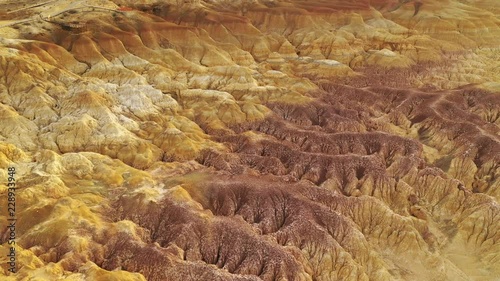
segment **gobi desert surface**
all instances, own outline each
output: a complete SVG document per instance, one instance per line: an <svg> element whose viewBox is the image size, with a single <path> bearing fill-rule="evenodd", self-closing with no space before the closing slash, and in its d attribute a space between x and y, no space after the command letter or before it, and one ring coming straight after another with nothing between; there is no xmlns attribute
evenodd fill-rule
<svg viewBox="0 0 500 281"><path fill-rule="evenodd" d="M0 5L0 280L177 280L300 281L355 280L500 280L500 0L168 0L160 1L104 0L2 1ZM16 168L16 219L15 232L16 274L10 271L11 233L8 209L8 167Z"/></svg>

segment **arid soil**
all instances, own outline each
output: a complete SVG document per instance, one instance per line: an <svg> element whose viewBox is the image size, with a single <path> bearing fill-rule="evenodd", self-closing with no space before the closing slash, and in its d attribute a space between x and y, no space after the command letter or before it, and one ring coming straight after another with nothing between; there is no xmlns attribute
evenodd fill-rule
<svg viewBox="0 0 500 281"><path fill-rule="evenodd" d="M0 1L0 276L0 280L221 280L309 281L350 280L500 280L500 2L493 0L459 1L416 0L250 1L195 0L141 1L115 0L57 1ZM12 252L7 208L9 168L16 168L16 225L15 230L16 273L11 273L8 254Z"/></svg>

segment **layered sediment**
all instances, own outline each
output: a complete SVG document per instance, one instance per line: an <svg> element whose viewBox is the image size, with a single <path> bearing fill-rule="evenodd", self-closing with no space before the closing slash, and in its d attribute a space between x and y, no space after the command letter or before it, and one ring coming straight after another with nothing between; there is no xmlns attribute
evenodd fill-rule
<svg viewBox="0 0 500 281"><path fill-rule="evenodd" d="M17 273L11 273L7 261L10 249L8 228L0 228L0 274L6 280L365 280L493 280L500 277L500 111L498 59L500 52L500 7L498 1L392 1L388 0L344 1L115 1L4 3L0 18L0 178L7 179L8 167L16 167L16 243ZM5 180L0 182L1 202L7 207L8 187ZM0 212L1 226L8 225L8 213Z"/></svg>

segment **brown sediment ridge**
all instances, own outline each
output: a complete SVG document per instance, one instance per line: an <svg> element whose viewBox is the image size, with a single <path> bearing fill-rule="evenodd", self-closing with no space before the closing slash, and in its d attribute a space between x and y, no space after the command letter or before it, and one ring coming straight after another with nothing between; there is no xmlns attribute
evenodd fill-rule
<svg viewBox="0 0 500 281"><path fill-rule="evenodd" d="M63 27L35 17L29 26L12 22L31 15L56 13L68 7L62 0L8 14L0 31L0 178L7 178L7 167L16 166L17 254L18 273L8 272L9 233L5 227L0 230L0 274L3 280L342 280L492 280L500 276L500 181L500 106L498 77L500 18L498 1L267 1L117 1L88 2L105 10L70 6L75 11L54 16L51 21L63 23L85 23L85 29ZM7 186L0 182L0 203L6 206ZM8 214L0 212L0 225L7 225ZM16 10L23 6L10 3L7 9Z"/></svg>

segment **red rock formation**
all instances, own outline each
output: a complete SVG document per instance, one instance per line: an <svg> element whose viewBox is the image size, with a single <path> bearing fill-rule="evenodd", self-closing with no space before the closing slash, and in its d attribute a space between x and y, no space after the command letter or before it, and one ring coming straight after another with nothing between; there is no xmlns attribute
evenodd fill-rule
<svg viewBox="0 0 500 281"><path fill-rule="evenodd" d="M94 8L58 1L25 7L15 3L6 4L0 35L0 178L8 179L8 167L16 167L16 241L17 273L10 272L7 263L10 233L7 227L0 227L0 274L4 280L323 280L491 280L499 276L500 230L499 212L500 114L498 52L499 25L497 1L397 1L393 0L275 1L120 1L88 1ZM9 188L0 180L0 204L7 206ZM8 225L9 214L0 211L0 226ZM74 24L86 22L84 30Z"/></svg>

